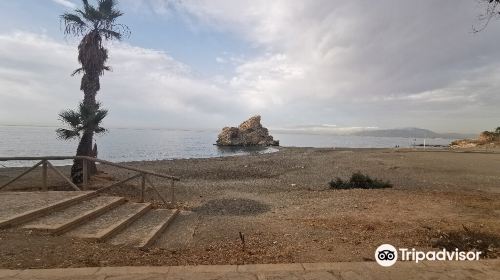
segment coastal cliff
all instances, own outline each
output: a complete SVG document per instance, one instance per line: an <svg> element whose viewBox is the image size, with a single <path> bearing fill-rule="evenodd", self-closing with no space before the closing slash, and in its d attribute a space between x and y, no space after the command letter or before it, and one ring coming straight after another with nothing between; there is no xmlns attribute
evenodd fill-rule
<svg viewBox="0 0 500 280"><path fill-rule="evenodd" d="M450 145L451 148L470 148L484 146L490 146L499 147L500 145L500 127L493 131L485 131L481 133L477 139L465 139L453 141Z"/></svg>

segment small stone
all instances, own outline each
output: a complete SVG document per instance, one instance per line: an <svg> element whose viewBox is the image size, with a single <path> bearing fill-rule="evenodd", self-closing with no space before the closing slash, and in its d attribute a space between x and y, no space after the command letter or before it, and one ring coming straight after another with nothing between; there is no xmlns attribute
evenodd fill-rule
<svg viewBox="0 0 500 280"><path fill-rule="evenodd" d="M435 247L435 245L436 247L439 241L439 238L431 238L430 241L431 246Z"/></svg>

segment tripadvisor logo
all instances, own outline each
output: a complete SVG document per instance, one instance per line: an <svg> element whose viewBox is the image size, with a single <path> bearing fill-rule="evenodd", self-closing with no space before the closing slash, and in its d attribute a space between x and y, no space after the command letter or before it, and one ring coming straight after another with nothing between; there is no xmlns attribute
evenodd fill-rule
<svg viewBox="0 0 500 280"><path fill-rule="evenodd" d="M378 247L375 252L375 258L378 264L382 266L387 267L394 265L397 261L398 253L395 247L389 244L383 244Z"/></svg>
<svg viewBox="0 0 500 280"><path fill-rule="evenodd" d="M394 265L398 259L402 261L413 261L417 263L424 260L431 261L474 261L479 259L482 252L478 251L469 251L467 252L456 249L453 251L448 251L444 249L437 251L431 251L425 252L414 249L401 248L397 249L393 246L389 244L382 244L375 251L375 259L378 264L382 266L387 267Z"/></svg>

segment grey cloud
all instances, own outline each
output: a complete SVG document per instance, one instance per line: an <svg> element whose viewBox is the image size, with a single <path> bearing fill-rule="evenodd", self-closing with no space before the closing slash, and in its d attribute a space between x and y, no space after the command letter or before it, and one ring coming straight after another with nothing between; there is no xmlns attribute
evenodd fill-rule
<svg viewBox="0 0 500 280"><path fill-rule="evenodd" d="M245 109L241 107L241 103L233 100L231 93L208 80L203 80L192 75L189 67L175 60L163 52L136 47L125 44L115 44L109 46L113 71L105 73L101 80L101 90L97 97L111 112L105 123L113 126L170 127L192 127L196 128L213 127L228 121L228 115L245 115ZM0 35L0 105L0 123L13 124L57 124L57 113L64 109L75 107L82 97L79 87L79 76L71 77L70 73L79 66L76 62L76 45L58 42L46 36L23 32Z"/></svg>
<svg viewBox="0 0 500 280"><path fill-rule="evenodd" d="M493 22L479 35L471 32L481 8L475 1L462 0L418 1L384 0L379 1L301 0L253 0L181 1L144 0L131 2L136 8L143 4L159 8L160 14L182 13L188 24L235 34L264 51L253 57L234 53L234 75L201 80L195 70L162 52L124 45L114 45L111 54L114 71L103 78L103 91L100 97L112 110L109 123L157 126L169 121L180 126L216 127L238 122L251 114L262 114L267 126L286 127L291 125L335 123L341 127L409 127L418 126L439 131L476 132L498 126L500 99L500 50L500 22ZM75 102L82 94L76 90L77 79L66 76L75 66L75 47L55 42L49 38L35 37L33 41L24 35L19 38L12 36L0 36L0 65L2 90L11 94L0 101L11 103L31 101L39 107L41 96L54 100L53 107L64 107ZM0 105L2 121L13 121L12 106ZM45 120L49 121L57 111L45 107ZM35 116L30 111L21 108L23 118L28 121Z"/></svg>
<svg viewBox="0 0 500 280"><path fill-rule="evenodd" d="M476 19L481 10L477 2L464 0L424 1L299 1L225 1L182 1L182 8L198 20L200 25L210 25L220 30L237 33L243 38L266 49L269 53L247 60L238 66L236 76L232 77L233 83L251 105L262 112L269 112L277 123L288 119L302 119L294 115L297 111L309 117L308 122L334 122L345 121L344 125L411 126L419 125L430 128L476 131L496 126L498 122L489 117L500 103L493 92L500 92L496 73L500 73L500 53L497 47L499 43L500 23L492 22L485 32L472 35L472 25L479 24ZM291 68L301 75L294 76L286 75ZM457 119L457 115L461 108L464 113ZM469 117L475 119L472 126ZM275 57L286 57L282 61ZM305 112L314 108L314 112Z"/></svg>

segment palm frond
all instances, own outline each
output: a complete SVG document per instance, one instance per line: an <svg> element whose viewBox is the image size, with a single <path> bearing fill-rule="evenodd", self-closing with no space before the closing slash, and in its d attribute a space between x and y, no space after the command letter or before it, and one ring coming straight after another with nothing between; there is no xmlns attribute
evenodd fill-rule
<svg viewBox="0 0 500 280"><path fill-rule="evenodd" d="M117 18L123 15L123 12L122 12L118 10L111 10L109 14L107 15L107 19L111 21L113 21Z"/></svg>
<svg viewBox="0 0 500 280"><path fill-rule="evenodd" d="M60 128L56 130L56 133L59 139L66 140L77 138L80 136L79 132L72 130L61 128Z"/></svg>
<svg viewBox="0 0 500 280"><path fill-rule="evenodd" d="M102 134L107 132L107 129L106 129L102 127L98 126L94 131L96 134Z"/></svg>
<svg viewBox="0 0 500 280"><path fill-rule="evenodd" d="M88 21L89 21L88 18L88 16L85 11L84 11L80 9L75 9L74 12L79 14L79 16L83 18Z"/></svg>
<svg viewBox="0 0 500 280"><path fill-rule="evenodd" d="M83 2L84 6L84 10L79 12L83 17L94 24L94 27L96 27L101 19L102 19L102 15L101 14L94 6L89 4L88 1L84 0Z"/></svg>
<svg viewBox="0 0 500 280"><path fill-rule="evenodd" d="M97 133L105 133L106 129L100 126L104 118L107 116L108 112L106 109L100 109L101 105L102 104L98 103L94 106L89 106L81 102L79 105L78 110L67 110L60 113L59 115L62 122L68 125L68 129L64 128L57 129L56 131L60 139L69 139L79 137L81 133L86 133L90 131Z"/></svg>
<svg viewBox="0 0 500 280"><path fill-rule="evenodd" d="M103 36L107 40L121 40L123 36L129 37L131 33L129 28L125 25L116 23L117 18L124 14L116 8L117 4L116 0L98 0L97 7L92 5L86 0L82 0L83 4L83 9L75 9L73 13L65 13L61 16L61 20L64 24L64 33L78 36L89 35L85 33L89 31L94 31Z"/></svg>
<svg viewBox="0 0 500 280"><path fill-rule="evenodd" d="M99 29L100 33L102 34L104 38L108 40L111 39L115 39L120 41L123 35L122 34L122 33L109 29Z"/></svg>
<svg viewBox="0 0 500 280"><path fill-rule="evenodd" d="M95 111L94 118L93 120L96 125L100 124L107 115L108 114L108 110L104 109L99 109Z"/></svg>
<svg viewBox="0 0 500 280"><path fill-rule="evenodd" d="M481 24L479 27L473 26L473 32L476 33L480 32L486 29L490 22L495 19L499 19L500 17L500 0L478 0L477 3L484 7L484 12L478 16L478 19Z"/></svg>
<svg viewBox="0 0 500 280"><path fill-rule="evenodd" d="M72 22L78 25L85 26L86 24L78 15L66 12L61 15L61 18L66 21Z"/></svg>
<svg viewBox="0 0 500 280"><path fill-rule="evenodd" d="M116 7L116 2L113 0L99 0L98 7L99 12L104 16L108 16L111 12L113 12L115 5Z"/></svg>
<svg viewBox="0 0 500 280"><path fill-rule="evenodd" d="M95 109L90 107L91 106L86 106L82 101L79 105L79 113L82 125L85 126L89 119L92 115L94 113ZM97 107L100 105L98 104L95 106Z"/></svg>
<svg viewBox="0 0 500 280"><path fill-rule="evenodd" d="M74 75L79 74L83 72L83 68L81 67L77 69L72 72L71 76L76 76Z"/></svg>
<svg viewBox="0 0 500 280"><path fill-rule="evenodd" d="M81 117L80 112L79 112L72 110L66 110L59 113L60 120L65 123L69 125L72 129L79 129L81 122Z"/></svg>
<svg viewBox="0 0 500 280"><path fill-rule="evenodd" d="M82 0L82 2L84 6L85 7L90 6L90 3L89 5L88 0Z"/></svg>
<svg viewBox="0 0 500 280"><path fill-rule="evenodd" d="M103 20L103 28L108 28L114 23L117 18L123 15L123 13L119 10L114 8L117 6L117 2L114 0L99 0L98 9L102 16Z"/></svg>
<svg viewBox="0 0 500 280"><path fill-rule="evenodd" d="M70 13L65 13L61 15L61 20L64 24L64 33L66 34L70 34L78 36L78 35L82 35L88 28L87 24L81 19L78 15Z"/></svg>
<svg viewBox="0 0 500 280"><path fill-rule="evenodd" d="M131 33L131 32L128 26L123 24L119 24L113 23L113 25L112 23L108 29L112 30L121 34L122 35L121 38L126 37L126 38L130 37Z"/></svg>
<svg viewBox="0 0 500 280"><path fill-rule="evenodd" d="M93 83L89 83L88 77L94 77L97 75L103 75L105 71L109 71L112 69L106 65L108 58L108 51L103 44L103 40L120 40L124 37L128 37L131 33L128 27L122 24L116 23L116 19L124 14L117 8L117 0L96 0L97 5L90 4L88 0L82 0L83 4L82 8L76 9L71 13L65 13L60 17L65 26L65 34L71 34L77 36L82 36L81 40L78 46L78 60L82 67L77 69L70 75L83 74L81 85L83 91L88 85L92 86L95 91L99 90L98 79L97 84Z"/></svg>
<svg viewBox="0 0 500 280"><path fill-rule="evenodd" d="M97 102L96 106L91 107L87 106L82 103L81 103L79 108L82 127L85 129L91 129L99 126L102 121L107 115L108 111L104 109L100 109L101 104Z"/></svg>

